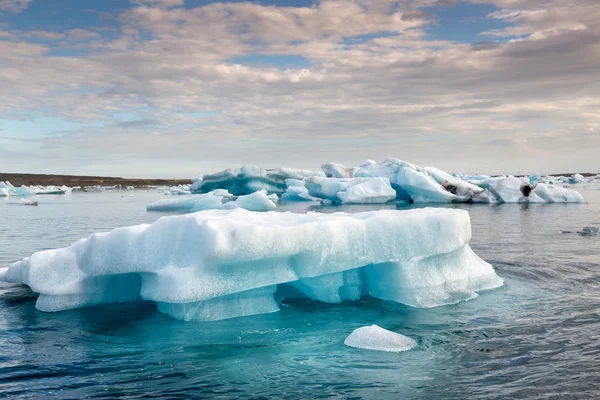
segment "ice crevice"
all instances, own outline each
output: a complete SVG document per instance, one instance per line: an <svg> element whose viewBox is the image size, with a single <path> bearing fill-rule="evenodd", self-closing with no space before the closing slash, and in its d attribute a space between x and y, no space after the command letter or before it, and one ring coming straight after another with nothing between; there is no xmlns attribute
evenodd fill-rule
<svg viewBox="0 0 600 400"><path fill-rule="evenodd" d="M203 211L191 214L163 217L153 223L115 229L110 232L94 234L66 248L42 251L0 270L0 280L28 285L39 297L35 306L41 311L58 311L91 305L144 299L156 303L159 310L175 318L193 321L210 321L279 311L279 298L309 298L329 303L358 300L365 295L418 307L432 307L472 299L478 292L502 286L503 282L496 274L492 266L477 256L470 247L471 227L468 213L462 210L426 208L408 211L386 210L347 214L253 212L242 209Z"/></svg>

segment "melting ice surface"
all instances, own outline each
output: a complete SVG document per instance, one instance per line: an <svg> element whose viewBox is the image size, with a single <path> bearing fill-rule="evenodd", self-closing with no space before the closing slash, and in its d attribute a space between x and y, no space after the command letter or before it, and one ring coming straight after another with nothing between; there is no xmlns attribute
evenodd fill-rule
<svg viewBox="0 0 600 400"><path fill-rule="evenodd" d="M143 299L155 302L159 310L178 319L205 321L276 312L281 299L308 298L327 303L358 300L366 295L415 307L432 307L472 299L481 291L500 287L503 282L489 265L470 249L471 229L469 214L462 210L428 208L408 211L384 210L351 214L341 213L324 214L318 213L299 214L275 212L257 213L242 209L204 211L187 215L164 217L151 224L119 228L107 233L97 233L66 248L42 251L0 270L0 280L12 283L24 283L40 295L35 307L43 311L59 311L96 304L122 302Z"/></svg>
<svg viewBox="0 0 600 400"><path fill-rule="evenodd" d="M405 336L382 328L376 325L372 325L359 328L355 330L345 339L344 344L348 346L361 349L382 351L391 352L400 352L409 350L417 346L417 342L415 340Z"/></svg>

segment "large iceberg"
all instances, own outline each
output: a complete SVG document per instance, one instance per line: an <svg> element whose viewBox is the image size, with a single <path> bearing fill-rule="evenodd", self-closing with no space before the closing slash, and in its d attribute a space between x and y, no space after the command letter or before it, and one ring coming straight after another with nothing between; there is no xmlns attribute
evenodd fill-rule
<svg viewBox="0 0 600 400"><path fill-rule="evenodd" d="M311 196L323 199L328 200L335 204L380 204L388 202L396 198L396 192L392 188L387 178L327 178L315 176L310 178L305 179L305 185L308 191Z"/></svg>
<svg viewBox="0 0 600 400"><path fill-rule="evenodd" d="M41 311L57 311L98 304L144 299L155 302L161 311L183 320L215 320L278 311L278 299L289 297L307 297L329 303L357 300L368 295L417 307L431 307L475 298L477 292L502 286L503 281L495 273L491 265L479 258L470 248L471 228L468 212L462 210L426 208L408 211L387 210L353 214L339 213L327 214L315 213L301 214L273 212L257 213L241 209L204 211L192 214L163 217L153 223L115 229L111 232L94 234L66 248L42 251L0 270L0 280L13 283L23 283L39 294L36 306Z"/></svg>
<svg viewBox="0 0 600 400"><path fill-rule="evenodd" d="M148 211L163 211L194 212L213 209L227 209L242 208L252 211L270 211L276 209L275 199L267 195L265 190L261 190L248 195L237 196L236 200L227 190L218 189L206 194L195 195L173 199L160 200L150 204L146 207Z"/></svg>
<svg viewBox="0 0 600 400"><path fill-rule="evenodd" d="M300 179L316 175L313 171L286 168L272 169L266 169L253 166L244 166L236 169L229 169L213 174L208 174L194 180L191 189L193 193L206 193L218 189L226 189L232 194L238 196L252 193L263 189L270 193L282 194L287 190L286 179Z"/></svg>
<svg viewBox="0 0 600 400"><path fill-rule="evenodd" d="M246 166L236 169L229 169L218 173L206 175L194 179L191 189L192 193L206 193L216 189L225 189L234 195L248 194L264 189L270 194L277 194L287 201L304 201L319 197L326 203L383 203L388 201L391 194L389 187L393 189L396 198L415 203L463 203L572 202L583 202L582 195L569 189L561 190L548 189L548 184L586 181L579 173L570 178L561 178L541 177L538 173L520 179L513 176L490 177L485 175L475 175L451 174L434 167L423 167L395 158L388 158L380 163L368 160L358 167L346 167L341 164L330 162L322 165L323 172L314 173L310 171L285 168L277 169L265 169L254 166ZM374 182L346 191L350 187L374 178L384 179L388 183ZM342 191L345 195L337 196Z"/></svg>

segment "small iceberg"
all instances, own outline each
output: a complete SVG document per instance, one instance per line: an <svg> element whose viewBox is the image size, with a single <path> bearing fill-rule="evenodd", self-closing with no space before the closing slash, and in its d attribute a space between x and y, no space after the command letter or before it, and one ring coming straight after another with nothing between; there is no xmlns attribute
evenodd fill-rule
<svg viewBox="0 0 600 400"><path fill-rule="evenodd" d="M327 178L315 176L305 180L305 185L310 196L330 201L334 204L383 204L396 199L396 191L392 188L388 179L383 177L365 178Z"/></svg>
<svg viewBox="0 0 600 400"><path fill-rule="evenodd" d="M320 199L314 197L310 195L307 189L303 180L293 179L286 179L285 182L287 186L286 191L282 195L280 199L286 201L293 202L316 201Z"/></svg>
<svg viewBox="0 0 600 400"><path fill-rule="evenodd" d="M583 230L576 232L582 236L596 236L600 235L600 228L598 227L587 226L582 229Z"/></svg>
<svg viewBox="0 0 600 400"><path fill-rule="evenodd" d="M218 189L224 189L236 196L249 194L263 189L270 193L283 194L287 188L285 181L287 179L294 179L301 180L304 178L318 175L311 171L287 168L269 169L265 169L250 165L235 169L229 169L213 174L208 174L198 178L194 179L191 189L192 193L206 193Z"/></svg>
<svg viewBox="0 0 600 400"><path fill-rule="evenodd" d="M270 211L276 209L277 195L267 195L265 190L261 190L248 195L243 195L236 198L226 190L218 189L208 193L171 199L160 200L150 204L146 207L147 211L178 212L184 212L189 213L206 210L217 209L229 209L242 208L251 211Z"/></svg>
<svg viewBox="0 0 600 400"><path fill-rule="evenodd" d="M415 340L405 336L382 328L376 325L372 325L359 328L355 330L345 339L344 344L347 346L361 349L391 352L401 352L410 350L417 346L417 342Z"/></svg>
<svg viewBox="0 0 600 400"><path fill-rule="evenodd" d="M7 204L16 205L34 206L38 206L40 202L31 200L23 199L21 199L17 201L12 201Z"/></svg>

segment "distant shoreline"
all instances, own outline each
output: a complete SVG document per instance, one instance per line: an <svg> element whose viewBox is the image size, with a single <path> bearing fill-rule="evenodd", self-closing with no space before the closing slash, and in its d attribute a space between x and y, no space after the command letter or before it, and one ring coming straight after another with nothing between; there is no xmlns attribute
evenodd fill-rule
<svg viewBox="0 0 600 400"><path fill-rule="evenodd" d="M136 187L161 186L169 186L192 183L191 179L151 179L112 177L90 176L66 175L44 174L3 173L0 173L0 181L9 181L15 186L19 186L23 185L30 186L35 185L46 186L51 185L60 186L65 185L70 187L79 186L83 187L90 186L113 186L120 185L123 187L131 186Z"/></svg>

